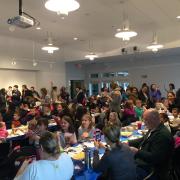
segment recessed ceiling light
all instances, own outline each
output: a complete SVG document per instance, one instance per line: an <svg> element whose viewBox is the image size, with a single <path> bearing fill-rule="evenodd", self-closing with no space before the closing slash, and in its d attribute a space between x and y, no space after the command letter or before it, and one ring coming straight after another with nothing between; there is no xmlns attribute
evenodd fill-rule
<svg viewBox="0 0 180 180"><path fill-rule="evenodd" d="M76 37L73 38L75 41L79 39Z"/></svg>
<svg viewBox="0 0 180 180"><path fill-rule="evenodd" d="M41 27L39 26L36 27L37 30L41 30Z"/></svg>
<svg viewBox="0 0 180 180"><path fill-rule="evenodd" d="M179 15L175 18L180 19L180 15Z"/></svg>
<svg viewBox="0 0 180 180"><path fill-rule="evenodd" d="M12 61L11 63L14 67L16 65L16 61Z"/></svg>

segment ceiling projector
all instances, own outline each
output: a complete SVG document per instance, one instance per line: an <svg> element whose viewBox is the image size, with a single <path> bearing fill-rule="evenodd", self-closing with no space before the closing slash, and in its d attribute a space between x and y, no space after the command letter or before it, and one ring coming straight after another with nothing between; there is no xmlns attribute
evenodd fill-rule
<svg viewBox="0 0 180 180"><path fill-rule="evenodd" d="M7 22L8 24L17 26L18 27L25 29L25 28L29 28L33 26L38 25L41 23L35 19L35 18L23 11L22 4L22 0L19 0L19 15L8 19Z"/></svg>
<svg viewBox="0 0 180 180"><path fill-rule="evenodd" d="M33 19L29 17L27 17L23 15L21 15L11 18L10 17L7 21L8 24L17 26L18 27L23 28L27 28L31 27L35 25L34 19Z"/></svg>

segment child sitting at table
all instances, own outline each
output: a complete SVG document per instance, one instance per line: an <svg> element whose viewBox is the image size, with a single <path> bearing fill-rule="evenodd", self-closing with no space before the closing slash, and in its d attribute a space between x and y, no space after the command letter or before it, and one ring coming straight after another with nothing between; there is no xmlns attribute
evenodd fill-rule
<svg viewBox="0 0 180 180"><path fill-rule="evenodd" d="M179 110L178 108L173 108L172 110L172 114L174 118L173 119L171 122L171 127L173 127L175 129L180 130L180 123Z"/></svg>
<svg viewBox="0 0 180 180"><path fill-rule="evenodd" d="M138 99L137 98L136 103L135 109L136 117L139 121L140 119L141 121L142 117L144 110L142 106L142 101Z"/></svg>
<svg viewBox="0 0 180 180"><path fill-rule="evenodd" d="M166 113L160 113L160 118L161 122L165 125L170 132L171 132L170 124L168 116Z"/></svg>
<svg viewBox="0 0 180 180"><path fill-rule="evenodd" d="M110 112L109 116L109 120L107 121L106 125L114 125L121 126L121 123L119 117L118 119L118 114L115 112Z"/></svg>
<svg viewBox="0 0 180 180"><path fill-rule="evenodd" d="M0 142L1 144L2 140L6 139L6 138L8 135L8 131L6 130L6 126L4 122L0 122Z"/></svg>
<svg viewBox="0 0 180 180"><path fill-rule="evenodd" d="M123 120L122 124L123 122L123 126L127 126L128 125L132 122L136 121L135 112L134 107L133 100L128 100L125 104L123 112L123 117L122 122Z"/></svg>
<svg viewBox="0 0 180 180"><path fill-rule="evenodd" d="M29 112L27 113L25 117L21 118L21 123L24 125L28 124L27 123L35 118L39 117L39 114L38 109L37 111L35 107L31 107Z"/></svg>
<svg viewBox="0 0 180 180"><path fill-rule="evenodd" d="M65 115L65 116L62 117L60 127L60 132L57 132L57 133L61 147L65 148L66 147L73 145L77 143L77 140L74 128L72 122L71 117Z"/></svg>
<svg viewBox="0 0 180 180"><path fill-rule="evenodd" d="M41 117L49 119L52 119L51 110L50 104L44 104L42 108L42 112Z"/></svg>
<svg viewBox="0 0 180 180"><path fill-rule="evenodd" d="M16 128L20 126L21 126L20 117L20 115L19 111L15 111L12 122L12 128Z"/></svg>
<svg viewBox="0 0 180 180"><path fill-rule="evenodd" d="M85 114L82 116L82 120L81 125L78 130L78 139L80 140L93 139L94 134L95 130L95 128L93 126L92 118L89 114Z"/></svg>
<svg viewBox="0 0 180 180"><path fill-rule="evenodd" d="M29 142L30 144L34 144L36 146L40 145L39 144L39 140L42 134L48 130L48 120L43 118L39 118L38 120L33 120L29 122L29 126L27 135L29 138Z"/></svg>

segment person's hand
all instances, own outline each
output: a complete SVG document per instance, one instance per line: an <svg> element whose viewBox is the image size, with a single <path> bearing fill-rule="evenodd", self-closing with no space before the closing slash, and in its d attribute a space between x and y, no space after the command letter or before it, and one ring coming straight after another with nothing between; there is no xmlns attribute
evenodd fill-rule
<svg viewBox="0 0 180 180"><path fill-rule="evenodd" d="M100 148L105 148L106 147L102 142L94 140L94 146L99 149Z"/></svg>
<svg viewBox="0 0 180 180"><path fill-rule="evenodd" d="M135 155L138 151L138 149L134 147L130 147L130 149Z"/></svg>
<svg viewBox="0 0 180 180"><path fill-rule="evenodd" d="M16 177L22 174L24 173L22 172L24 172L26 168L32 160L31 158L27 159L26 159L21 166L18 172L17 173Z"/></svg>

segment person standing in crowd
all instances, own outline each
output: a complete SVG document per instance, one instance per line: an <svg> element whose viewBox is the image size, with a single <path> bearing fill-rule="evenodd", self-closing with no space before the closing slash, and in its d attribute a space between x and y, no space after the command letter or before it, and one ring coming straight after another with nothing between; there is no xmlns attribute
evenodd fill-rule
<svg viewBox="0 0 180 180"><path fill-rule="evenodd" d="M14 107L15 109L15 107L20 105L21 101L21 93L18 89L18 85L14 85L12 93L12 104Z"/></svg>
<svg viewBox="0 0 180 180"><path fill-rule="evenodd" d="M120 89L116 83L112 82L110 86L111 86L112 91L110 95L111 96L107 95L107 96L109 100L110 111L117 112L120 119L121 108L120 110L121 100L121 96Z"/></svg>
<svg viewBox="0 0 180 180"><path fill-rule="evenodd" d="M161 93L159 89L156 84L151 84L150 91L150 97L151 103L151 107L154 107L156 102L159 102L161 99Z"/></svg>
<svg viewBox="0 0 180 180"><path fill-rule="evenodd" d="M8 106L12 101L12 86L9 86L7 91L6 94L7 94L6 99Z"/></svg>
<svg viewBox="0 0 180 180"><path fill-rule="evenodd" d="M0 112L5 112L6 110L6 91L3 87L0 91Z"/></svg>
<svg viewBox="0 0 180 180"><path fill-rule="evenodd" d="M27 87L27 85L22 85L22 101L27 101L28 97L32 97L32 94L31 89L30 91Z"/></svg>
<svg viewBox="0 0 180 180"><path fill-rule="evenodd" d="M64 180L70 180L73 175L74 168L73 163L70 157L65 153L60 153L60 149L59 144L57 138L53 133L49 132L45 132L41 137L39 143L40 141L40 150L41 160L33 162L30 164L28 163L32 160L31 159L25 160L18 172L14 180L42 180L40 179L49 180L55 179Z"/></svg>
<svg viewBox="0 0 180 180"><path fill-rule="evenodd" d="M30 90L31 90L33 97L34 95L37 96L39 98L40 97L38 92L35 90L34 86L31 86Z"/></svg>
<svg viewBox="0 0 180 180"><path fill-rule="evenodd" d="M148 88L147 86L143 86L140 91L139 94L139 98L142 102L142 104L148 107L149 107L150 99L149 95Z"/></svg>
<svg viewBox="0 0 180 180"><path fill-rule="evenodd" d="M169 93L167 92L171 92L175 93L175 85L173 83L169 83L169 89L167 89L164 87L166 92Z"/></svg>
<svg viewBox="0 0 180 180"><path fill-rule="evenodd" d="M65 103L69 104L69 93L67 92L65 87L63 85L60 90L60 97Z"/></svg>
<svg viewBox="0 0 180 180"><path fill-rule="evenodd" d="M174 93L172 92L168 92L167 96L168 104L168 109L171 113L172 111L172 110L175 106L176 108L176 97Z"/></svg>
<svg viewBox="0 0 180 180"><path fill-rule="evenodd" d="M174 144L173 138L171 134L161 121L160 118L158 111L152 109L148 109L150 110L145 111L143 115L144 122L149 131L148 132L143 138L135 140L129 141L129 145L131 148L135 155L135 161L137 165L137 169L138 179L141 180L148 176L150 173L154 179L161 180L169 180L168 174L169 170L170 160L172 155Z"/></svg>
<svg viewBox="0 0 180 180"><path fill-rule="evenodd" d="M54 103L58 101L58 95L57 86L53 86L51 90L51 97L53 103L54 101Z"/></svg>
<svg viewBox="0 0 180 180"><path fill-rule="evenodd" d="M40 92L41 94L40 98L38 97L36 97L38 96L34 94L34 98L41 102L43 104L50 104L50 100L51 101L49 94L48 96L48 92L46 88L41 88Z"/></svg>
<svg viewBox="0 0 180 180"><path fill-rule="evenodd" d="M85 96L83 90L79 87L77 87L76 89L77 95L76 93L76 98L75 98L77 103L80 104L82 104L83 105L85 100Z"/></svg>

